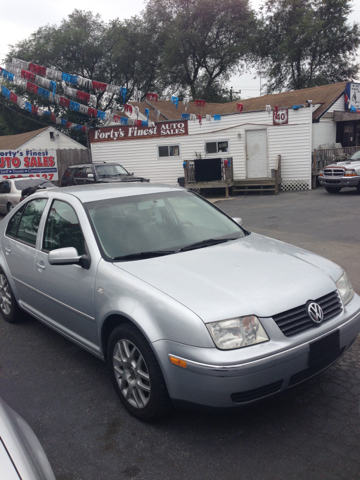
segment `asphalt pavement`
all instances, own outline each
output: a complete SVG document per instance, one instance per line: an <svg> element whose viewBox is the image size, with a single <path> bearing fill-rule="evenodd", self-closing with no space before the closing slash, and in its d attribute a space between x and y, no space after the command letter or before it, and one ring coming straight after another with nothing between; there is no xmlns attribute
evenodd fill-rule
<svg viewBox="0 0 360 480"><path fill-rule="evenodd" d="M245 409L218 414L179 411L155 424L144 424L131 417L122 407L112 386L105 364L31 317L27 318L22 324L10 325L0 320L0 394L6 402L27 420L39 438L48 456L58 480L220 480L304 480L360 480L360 338L341 360L320 375L282 394ZM276 196L246 196L215 203L231 216L242 217L245 228L310 250L337 262L348 272L356 291L360 294L360 220L360 195L350 190L332 196L321 189L311 191L281 193Z"/></svg>

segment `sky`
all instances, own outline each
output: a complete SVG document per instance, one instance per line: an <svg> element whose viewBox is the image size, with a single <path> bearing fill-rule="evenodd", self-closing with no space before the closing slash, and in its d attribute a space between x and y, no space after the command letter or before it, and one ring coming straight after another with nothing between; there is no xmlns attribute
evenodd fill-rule
<svg viewBox="0 0 360 480"><path fill-rule="evenodd" d="M76 9L99 13L105 22L117 18L121 19L129 18L141 12L147 2L143 0L79 0L75 1L71 0L37 0L33 2L21 0L1 0L2 7L1 12L0 62L0 66L4 66L2 62L9 50L9 45L14 45L20 41L27 38L40 27L48 24L57 25ZM235 92L241 90L241 98L247 98L260 96L260 84L264 85L265 79L258 78L254 71L238 77L233 77L228 86L232 86ZM353 0L353 11L349 18L350 22L360 21L360 0ZM257 10L264 0L250 0L253 8Z"/></svg>

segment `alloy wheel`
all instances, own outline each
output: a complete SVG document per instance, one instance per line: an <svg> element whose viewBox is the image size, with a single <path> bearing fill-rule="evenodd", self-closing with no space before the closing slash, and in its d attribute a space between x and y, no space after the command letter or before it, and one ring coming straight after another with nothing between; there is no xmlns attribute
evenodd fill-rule
<svg viewBox="0 0 360 480"><path fill-rule="evenodd" d="M6 278L4 274L0 274L0 306L1 312L5 314L5 315L9 315L11 311L12 304L12 300L10 287Z"/></svg>
<svg viewBox="0 0 360 480"><path fill-rule="evenodd" d="M140 351L133 343L128 340L122 339L116 343L113 356L113 366L116 379L121 392L125 399L135 408L141 409L147 405L150 399L151 391L151 386L148 368L144 359Z"/></svg>

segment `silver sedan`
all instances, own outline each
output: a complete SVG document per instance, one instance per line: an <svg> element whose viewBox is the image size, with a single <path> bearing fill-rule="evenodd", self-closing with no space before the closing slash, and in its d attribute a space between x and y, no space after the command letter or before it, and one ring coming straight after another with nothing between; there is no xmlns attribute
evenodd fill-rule
<svg viewBox="0 0 360 480"><path fill-rule="evenodd" d="M0 307L3 318L9 322L19 321L23 309L49 326L108 363L111 377L121 401L130 413L142 420L153 420L167 413L172 407L197 404L208 407L234 407L258 400L298 384L324 370L344 354L355 340L360 330L360 300L342 268L324 258L290 245L252 233L241 227L239 219L232 219L202 198L181 188L148 184L114 185L97 184L37 192L16 207L0 224Z"/></svg>

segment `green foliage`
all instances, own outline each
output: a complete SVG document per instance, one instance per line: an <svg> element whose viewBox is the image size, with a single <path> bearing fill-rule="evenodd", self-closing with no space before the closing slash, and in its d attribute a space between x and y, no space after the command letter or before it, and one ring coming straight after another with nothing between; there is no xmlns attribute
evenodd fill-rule
<svg viewBox="0 0 360 480"><path fill-rule="evenodd" d="M173 92L180 90L186 91L194 98L202 98L209 101L214 97L222 98L222 86L234 73L243 71L245 67L245 62L250 60L253 37L256 27L255 17L246 0L149 0L143 17L152 32L156 32L155 40L161 47L162 56L159 65L162 78L162 86Z"/></svg>
<svg viewBox="0 0 360 480"><path fill-rule="evenodd" d="M258 68L268 76L267 93L271 93L284 90L295 90L353 79L359 70L359 66L356 62L356 52L360 42L360 35L359 24L349 25L347 19L351 9L349 0L268 0L262 8L261 28L257 41L257 52L261 60Z"/></svg>

